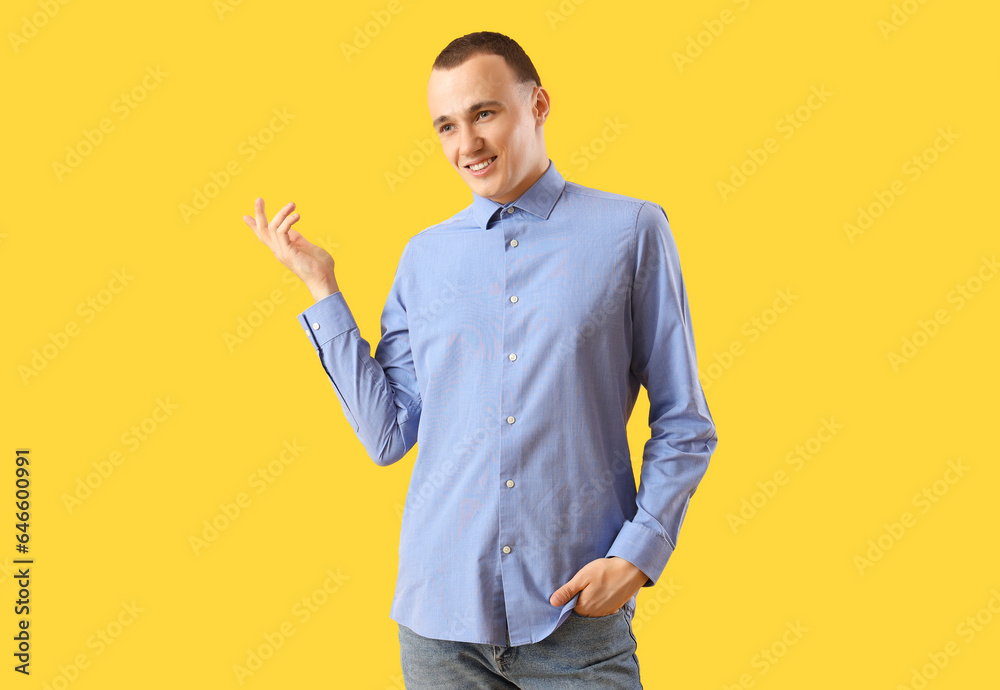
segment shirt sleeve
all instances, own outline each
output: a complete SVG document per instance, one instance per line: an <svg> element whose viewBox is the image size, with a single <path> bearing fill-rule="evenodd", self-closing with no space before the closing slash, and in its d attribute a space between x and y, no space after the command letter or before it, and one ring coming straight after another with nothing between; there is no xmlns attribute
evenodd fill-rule
<svg viewBox="0 0 1000 690"><path fill-rule="evenodd" d="M698 377L695 346L689 309L677 251L666 214L660 205L646 201L638 211L635 231L635 267L631 303L633 345L630 369L647 390L650 404L649 421L652 436L644 445L635 517L625 522L607 555L620 557L634 564L648 576L644 587L655 585L676 545L679 531L691 497L707 470L709 459L717 444L716 430Z"/></svg>
<svg viewBox="0 0 1000 690"><path fill-rule="evenodd" d="M401 459L416 443L421 407L410 344L404 289L406 276L404 267L405 247L381 316L381 338L373 357L368 343L362 336L342 293L338 291L318 301L298 315L299 322L315 348L325 371L341 404L345 416L370 457L378 465L389 465Z"/></svg>

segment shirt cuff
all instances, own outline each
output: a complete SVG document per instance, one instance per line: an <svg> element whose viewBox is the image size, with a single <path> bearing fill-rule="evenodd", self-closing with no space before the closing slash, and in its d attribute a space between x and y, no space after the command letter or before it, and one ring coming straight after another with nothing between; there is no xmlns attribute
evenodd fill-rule
<svg viewBox="0 0 1000 690"><path fill-rule="evenodd" d="M298 319L304 331L313 343L316 349L320 349L322 345L341 334L358 327L356 322L347 304L341 291L337 291L316 302L298 315Z"/></svg>
<svg viewBox="0 0 1000 690"><path fill-rule="evenodd" d="M638 523L631 521L626 521L609 550L606 557L616 556L628 561L637 567L646 574L648 580L642 587L653 586L665 568L667 562L674 549L666 538Z"/></svg>

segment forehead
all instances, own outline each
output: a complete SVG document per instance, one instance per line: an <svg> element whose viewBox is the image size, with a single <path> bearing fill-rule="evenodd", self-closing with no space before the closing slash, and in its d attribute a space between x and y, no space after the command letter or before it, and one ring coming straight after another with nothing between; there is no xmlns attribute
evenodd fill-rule
<svg viewBox="0 0 1000 690"><path fill-rule="evenodd" d="M496 100L508 100L516 87L516 80L513 72L500 55L474 55L457 67L448 70L432 69L428 84L428 105L433 118L443 115L457 115L460 110L479 100L489 99Z"/></svg>

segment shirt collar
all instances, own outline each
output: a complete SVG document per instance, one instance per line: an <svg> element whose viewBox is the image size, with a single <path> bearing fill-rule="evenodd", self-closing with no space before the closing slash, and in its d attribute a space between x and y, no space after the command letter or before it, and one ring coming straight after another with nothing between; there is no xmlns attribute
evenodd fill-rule
<svg viewBox="0 0 1000 690"><path fill-rule="evenodd" d="M565 180L557 170L550 158L548 167L538 180L517 199L506 206L513 206L533 214L543 219L547 219L551 211L562 192L565 185ZM477 223L483 230L487 229L487 224L497 209L505 206L485 197L481 197L473 191L472 214Z"/></svg>

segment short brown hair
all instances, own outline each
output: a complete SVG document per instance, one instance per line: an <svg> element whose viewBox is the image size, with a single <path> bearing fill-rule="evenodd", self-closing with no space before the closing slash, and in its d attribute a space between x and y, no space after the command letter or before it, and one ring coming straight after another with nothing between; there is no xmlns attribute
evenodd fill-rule
<svg viewBox="0 0 1000 690"><path fill-rule="evenodd" d="M459 66L472 56L482 54L491 54L500 55L511 69L520 83L533 83L541 87L540 78L531 60L517 42L505 35L495 32L481 31L465 35L450 42L438 55L431 69L448 70Z"/></svg>

